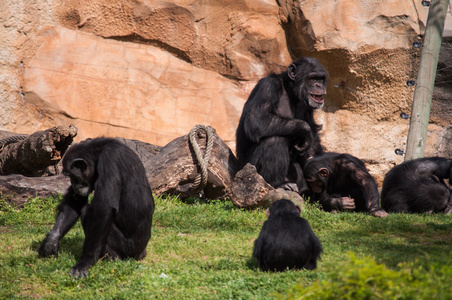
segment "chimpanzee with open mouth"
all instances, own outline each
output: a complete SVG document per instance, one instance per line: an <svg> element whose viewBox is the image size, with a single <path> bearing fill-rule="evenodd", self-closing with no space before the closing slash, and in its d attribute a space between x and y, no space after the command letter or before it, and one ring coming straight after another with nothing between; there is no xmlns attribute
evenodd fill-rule
<svg viewBox="0 0 452 300"><path fill-rule="evenodd" d="M259 81L253 90L244 106L236 134L236 153L241 164L250 163L256 167L258 173L270 184L276 188L280 187L291 190L302 192L306 187L302 171L302 167L309 157L313 157L323 153L318 133L322 126L315 123L313 116L313 109L319 109L323 106L328 74L316 58L305 57L297 60L290 64L286 71L279 74L273 73Z"/></svg>

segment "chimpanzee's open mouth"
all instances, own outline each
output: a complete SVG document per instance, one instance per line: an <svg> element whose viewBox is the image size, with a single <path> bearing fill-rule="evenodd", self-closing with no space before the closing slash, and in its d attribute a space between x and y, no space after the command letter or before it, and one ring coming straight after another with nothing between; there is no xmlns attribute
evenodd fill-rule
<svg viewBox="0 0 452 300"><path fill-rule="evenodd" d="M314 101L318 103L323 103L324 101L324 94L310 94L310 96L312 99Z"/></svg>

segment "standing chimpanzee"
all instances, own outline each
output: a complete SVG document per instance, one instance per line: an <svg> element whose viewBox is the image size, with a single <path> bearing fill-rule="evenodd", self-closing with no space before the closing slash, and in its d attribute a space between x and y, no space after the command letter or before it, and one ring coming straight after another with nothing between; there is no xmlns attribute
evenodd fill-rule
<svg viewBox="0 0 452 300"><path fill-rule="evenodd" d="M379 198L378 187L375 180L369 173L361 160L349 154L326 153L309 160L305 165L303 169L304 175L311 191L307 193L313 201L318 201L326 211L340 210L347 211L367 211L372 215L378 217L386 217L388 213L379 207Z"/></svg>
<svg viewBox="0 0 452 300"><path fill-rule="evenodd" d="M323 107L326 90L327 72L315 58L302 58L293 62L286 71L279 74L272 74L260 80L253 90L244 106L236 134L236 150L237 156L243 167L248 162L256 167L258 173L272 186L301 191L305 187L302 171L302 167L308 158L321 154L322 150L317 132L322 128L314 122L313 110Z"/></svg>
<svg viewBox="0 0 452 300"><path fill-rule="evenodd" d="M391 212L412 213L421 213L425 212L429 213L440 212L447 214L452 214L452 194L449 188L444 181L445 177L449 179L449 184L452 184L452 159L448 159L439 157L431 157L429 158L421 158L404 162L390 170L386 175L383 184L381 196L382 206L386 210Z"/></svg>
<svg viewBox="0 0 452 300"><path fill-rule="evenodd" d="M300 207L295 205L291 200L282 199L274 202L267 211L268 220L265 221L258 238L255 241L252 257L256 259L260 268L264 271L283 271L287 269L303 269L314 270L317 266L317 260L321 256L322 248L319 240L312 230L307 220L300 216Z"/></svg>
<svg viewBox="0 0 452 300"><path fill-rule="evenodd" d="M139 260L146 256L146 247L151 236L151 228L154 209L154 202L151 190L142 162L133 150L116 140L108 138L97 138L90 141L74 145L67 151L63 159L63 174L70 176L71 184L58 208L58 212L54 227L47 235L38 251L41 256L57 255L61 238L69 231L80 217L85 235L81 259L71 268L70 275L78 278L87 276L89 267L93 265L97 260L105 255L113 259L123 259L129 257ZM88 197L94 189L94 197L89 205Z"/></svg>

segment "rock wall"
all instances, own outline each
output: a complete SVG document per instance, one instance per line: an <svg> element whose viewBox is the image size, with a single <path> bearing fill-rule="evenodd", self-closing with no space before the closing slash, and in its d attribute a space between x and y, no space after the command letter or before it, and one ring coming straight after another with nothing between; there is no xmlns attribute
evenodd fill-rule
<svg viewBox="0 0 452 300"><path fill-rule="evenodd" d="M213 126L221 138L234 150L235 131L243 105L258 79L272 72L280 72L294 59L301 56L316 56L330 73L327 102L324 109L316 113L317 122L323 124L322 143L328 151L348 152L365 160L372 173L380 180L387 170L404 159L394 154L394 148L405 148L409 121L399 118L401 112L410 113L414 87L406 85L406 81L416 79L420 49L411 46L423 33L428 11L419 1L397 0L374 1L254 0L197 1L193 0L148 1L69 0L1 1L0 6L0 38L3 42L0 51L0 129L23 133L29 133L58 125L73 124L79 128L77 140L104 135L137 139L162 146L177 137L186 134L196 123ZM449 104L452 96L450 44L446 38L442 50L431 115L426 155L450 155L452 110ZM450 14L446 22L445 35L451 35L452 23Z"/></svg>

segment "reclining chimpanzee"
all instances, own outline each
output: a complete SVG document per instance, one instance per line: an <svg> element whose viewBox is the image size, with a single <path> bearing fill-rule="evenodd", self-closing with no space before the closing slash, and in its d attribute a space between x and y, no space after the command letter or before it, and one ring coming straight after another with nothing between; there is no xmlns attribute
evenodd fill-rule
<svg viewBox="0 0 452 300"><path fill-rule="evenodd" d="M429 158L421 158L404 162L390 170L386 175L383 184L381 198L383 208L389 212L412 213L429 213L442 212L446 214L452 214L452 194L450 188L445 184L444 179L449 179L449 184L451 184L452 176L452 159L435 157Z"/></svg>
<svg viewBox="0 0 452 300"><path fill-rule="evenodd" d="M292 201L285 199L274 201L267 212L268 219L264 223L258 238L254 241L253 258L256 259L259 266L263 271L283 271L287 269L304 269L311 270L315 269L317 265L317 261L321 256L322 248L319 240L312 230L307 220L300 216L300 207L296 206Z"/></svg>
<svg viewBox="0 0 452 300"><path fill-rule="evenodd" d="M327 153L310 159L303 168L304 176L311 190L305 194L315 201L318 201L326 211L340 210L345 211L367 211L372 215L378 217L386 217L388 213L379 207L379 198L378 187L374 179L369 173L361 160L349 154Z"/></svg>
<svg viewBox="0 0 452 300"><path fill-rule="evenodd" d="M151 228L154 209L154 202L150 186L142 163L137 155L130 148L116 140L107 138L99 138L89 141L74 145L68 149L63 159L63 173L69 176L71 180L71 184L58 208L58 212L54 227L47 235L38 251L41 256L58 255L59 241L70 230L80 217L85 236L81 258L71 269L70 274L77 278L87 276L89 267L104 256L114 259L134 258L140 260L146 256L146 247L151 236ZM89 205L88 197L94 189L94 197Z"/></svg>

